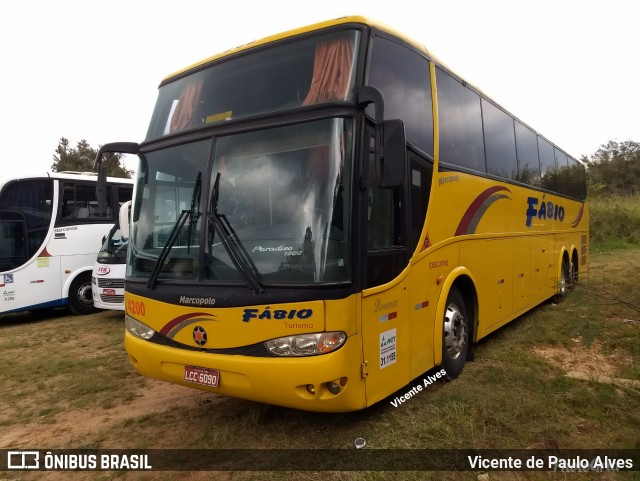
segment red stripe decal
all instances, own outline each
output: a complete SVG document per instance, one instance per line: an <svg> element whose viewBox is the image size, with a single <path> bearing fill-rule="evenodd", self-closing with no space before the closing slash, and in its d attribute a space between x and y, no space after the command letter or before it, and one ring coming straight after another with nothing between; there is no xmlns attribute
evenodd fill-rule
<svg viewBox="0 0 640 481"><path fill-rule="evenodd" d="M483 202L493 194L500 191L504 191L511 192L506 187L500 186L494 186L487 189L478 196L471 204L463 216L455 232L454 236L464 235L472 222L474 216L481 206L482 206Z"/></svg>
<svg viewBox="0 0 640 481"><path fill-rule="evenodd" d="M179 317L174 319L167 324L160 330L160 334L161 334L166 336L171 330L174 327L180 323L191 318L204 315L205 316L210 316L210 314L199 312L197 313L190 313Z"/></svg>

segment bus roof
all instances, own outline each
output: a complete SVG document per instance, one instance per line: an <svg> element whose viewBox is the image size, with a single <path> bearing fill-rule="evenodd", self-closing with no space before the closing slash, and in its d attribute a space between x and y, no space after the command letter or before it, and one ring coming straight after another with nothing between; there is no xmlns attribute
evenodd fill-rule
<svg viewBox="0 0 640 481"><path fill-rule="evenodd" d="M521 123L534 130L536 134L548 141L558 149L558 145L554 143L514 115L506 108L497 103L492 97L488 95L474 84L468 81L451 69L423 45L395 29L383 23L364 16L353 15L320 22L275 34L228 50L214 55L195 63L168 76L162 81L161 85L191 70L196 69L209 63L250 49L295 36L313 32L336 26L349 24L354 25L360 25L370 28L374 28L390 34L405 42L422 53L437 66L460 81L486 99L510 115ZM564 149L560 149L566 154L568 155Z"/></svg>
<svg viewBox="0 0 640 481"><path fill-rule="evenodd" d="M418 43L392 28L372 19L362 16L347 16L320 22L279 33L257 40L242 45L214 55L195 63L168 76L163 81L163 83L190 70L200 67L210 62L241 52L260 46L291 37L324 29L335 26L347 24L359 24L364 26L377 28L392 34L405 41L426 54L437 63L440 64L426 48Z"/></svg>
<svg viewBox="0 0 640 481"><path fill-rule="evenodd" d="M80 180L92 182L97 182L97 174L90 172L81 172L64 171L60 172L48 172L41 175L30 175L6 177L0 177L0 187L11 181L49 178L63 180L67 179L70 180ZM134 180L126 178L107 177L107 183L116 183L133 184Z"/></svg>
<svg viewBox="0 0 640 481"><path fill-rule="evenodd" d="M288 38L303 34L322 30L323 29L341 25L352 24L360 25L371 28L375 28L393 35L425 54L431 61L462 81L462 78L452 70L423 45L395 29L383 23L364 16L357 15L341 17L316 23L268 36L213 55L173 73L163 79L162 84L189 71L200 67L214 61L257 47ZM465 80L465 84L487 97L481 90L471 83Z"/></svg>

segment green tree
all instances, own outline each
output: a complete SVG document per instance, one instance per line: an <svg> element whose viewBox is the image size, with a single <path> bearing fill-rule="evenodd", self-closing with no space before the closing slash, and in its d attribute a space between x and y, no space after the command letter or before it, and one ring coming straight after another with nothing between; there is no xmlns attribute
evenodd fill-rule
<svg viewBox="0 0 640 481"><path fill-rule="evenodd" d="M629 140L621 142L611 140L606 144L602 145L590 158L582 157L588 162L589 185L592 194L600 193L608 195L616 194L626 196L632 196L640 193L640 143Z"/></svg>
<svg viewBox="0 0 640 481"><path fill-rule="evenodd" d="M80 172L93 172L93 165L97 154L97 150L91 147L85 139L80 140L75 147L70 147L68 138L62 137L55 151L57 153L53 157L53 164L50 166L53 172L71 171ZM122 154L107 154L107 158L103 162L108 176L123 178L132 178L133 171L126 168L122 163Z"/></svg>

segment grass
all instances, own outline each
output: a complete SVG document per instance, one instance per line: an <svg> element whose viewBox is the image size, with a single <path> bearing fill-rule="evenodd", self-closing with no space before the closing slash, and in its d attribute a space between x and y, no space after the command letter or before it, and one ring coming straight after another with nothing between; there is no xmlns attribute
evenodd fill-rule
<svg viewBox="0 0 640 481"><path fill-rule="evenodd" d="M596 251L603 252L620 249L626 249L640 246L640 195L623 197L619 196L593 197L589 198L591 248Z"/></svg>
<svg viewBox="0 0 640 481"><path fill-rule="evenodd" d="M607 366L611 375L640 381L640 249L592 254L589 274L581 277L579 286L560 304L545 303L481 341L476 347L476 361L468 364L455 382L433 384L395 409L389 401L423 379L419 377L407 387L365 411L343 414L309 413L185 390L184 398L172 398L151 412L136 404L144 393L169 386L139 377L129 365L122 346L122 314L109 312L83 317L55 316L34 321L29 316L0 318L0 384L3 394L0 404L0 431L35 425L42 433L65 431L69 418L111 415L113 421L98 423L94 428L63 437L63 444L39 447L94 448L329 448L352 449L355 438L365 438L368 448L514 448L617 448L640 449L640 390L567 378L560 362L595 363L596 368ZM476 480L478 473L402 472L327 472L319 473L254 472L220 473L156 472L150 477L134 473L101 473L96 479L121 479L340 480ZM576 473L490 472L491 481L532 480L606 480L633 479L634 474ZM37 472L10 479L38 479ZM540 352L558 355L547 359ZM117 415L127 411L126 419Z"/></svg>
<svg viewBox="0 0 640 481"><path fill-rule="evenodd" d="M52 311L49 318L28 313L0 317L0 362L2 366L0 373L0 383L3 395L0 401L0 426L37 418L44 422L50 421L57 414L69 409L88 409L124 401L131 398L139 381L134 374L129 372L127 358L122 349L122 313L104 312L93 316L67 317L65 310ZM123 373L128 373L124 378L134 380L132 384L122 383Z"/></svg>

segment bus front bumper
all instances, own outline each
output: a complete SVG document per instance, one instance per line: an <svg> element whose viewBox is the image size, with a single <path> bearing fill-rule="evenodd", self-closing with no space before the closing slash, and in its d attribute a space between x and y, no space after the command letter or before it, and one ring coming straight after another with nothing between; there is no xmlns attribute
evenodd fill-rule
<svg viewBox="0 0 640 481"><path fill-rule="evenodd" d="M165 346L141 339L125 331L125 347L131 363L139 373L145 376L218 394L309 411L328 412L344 412L366 408L365 385L361 373L362 345L359 335L350 336L339 350L328 354L305 357L257 357L207 353ZM185 380L185 366L219 371L217 388Z"/></svg>

